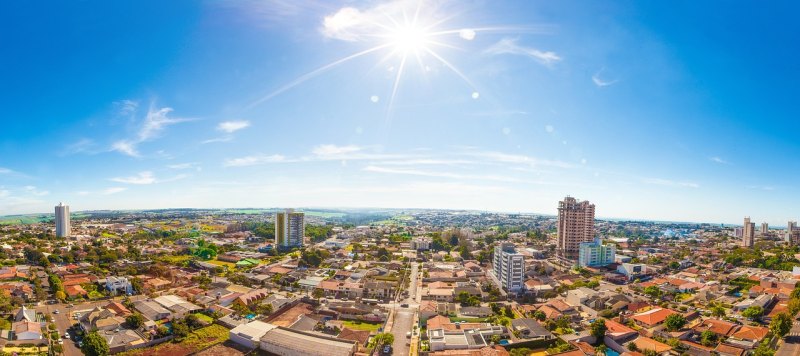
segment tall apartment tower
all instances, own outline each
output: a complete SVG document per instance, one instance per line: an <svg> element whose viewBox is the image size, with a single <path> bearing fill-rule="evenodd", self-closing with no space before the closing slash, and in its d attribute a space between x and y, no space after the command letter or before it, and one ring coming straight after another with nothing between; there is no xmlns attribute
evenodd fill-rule
<svg viewBox="0 0 800 356"><path fill-rule="evenodd" d="M769 226L767 222L763 222L761 225L760 233L763 235L764 235L768 234L769 230Z"/></svg>
<svg viewBox="0 0 800 356"><path fill-rule="evenodd" d="M788 221L785 239L786 242L792 245L796 244L793 238L794 235L797 230L797 222L795 221Z"/></svg>
<svg viewBox="0 0 800 356"><path fill-rule="evenodd" d="M292 209L286 209L286 211L276 213L275 222L275 239L277 247L285 249L295 247L302 247L305 232L304 223L304 213L296 212Z"/></svg>
<svg viewBox="0 0 800 356"><path fill-rule="evenodd" d="M742 247L752 247L754 244L755 227L755 223L750 222L750 217L745 217L744 219L742 239Z"/></svg>
<svg viewBox="0 0 800 356"><path fill-rule="evenodd" d="M510 243L504 243L495 246L493 266L495 276L503 287L509 292L518 292L522 289L524 277L524 256L517 252L514 245Z"/></svg>
<svg viewBox="0 0 800 356"><path fill-rule="evenodd" d="M559 202L557 228L557 252L562 257L571 260L576 261L579 252L580 244L584 242L593 242L595 233L594 230L595 206L588 201L580 201L570 196Z"/></svg>
<svg viewBox="0 0 800 356"><path fill-rule="evenodd" d="M69 206L64 204L60 202L59 205L55 206L55 219L56 237L69 237L71 232L70 211Z"/></svg>

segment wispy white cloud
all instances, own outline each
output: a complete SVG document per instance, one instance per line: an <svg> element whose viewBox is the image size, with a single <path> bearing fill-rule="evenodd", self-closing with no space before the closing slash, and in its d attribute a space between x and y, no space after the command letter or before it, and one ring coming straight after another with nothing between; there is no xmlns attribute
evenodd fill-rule
<svg viewBox="0 0 800 356"><path fill-rule="evenodd" d="M137 110L140 102L126 99L124 100L117 101L113 103L118 109L120 115L134 115Z"/></svg>
<svg viewBox="0 0 800 356"><path fill-rule="evenodd" d="M219 123L217 127L217 130L227 133L232 133L241 130L250 126L252 124L248 121L244 120L238 120L234 121L227 121Z"/></svg>
<svg viewBox="0 0 800 356"><path fill-rule="evenodd" d="M109 180L116 182L128 184L144 185L156 183L156 179L152 172L148 171L143 171L134 176L126 177L120 177L112 178Z"/></svg>
<svg viewBox="0 0 800 356"><path fill-rule="evenodd" d="M29 193L36 196L45 196L50 194L50 192L46 190L41 190L34 186L24 186L24 190Z"/></svg>
<svg viewBox="0 0 800 356"><path fill-rule="evenodd" d="M525 155L512 154L490 151L469 151L465 154L472 156L481 158L493 162L521 164L527 164L533 166L544 166L567 169L576 167L575 165L570 163L556 160L552 160L542 159Z"/></svg>
<svg viewBox="0 0 800 356"><path fill-rule="evenodd" d="M550 66L562 60L560 56L554 52L550 51L543 51L532 47L528 47L518 44L518 39L510 38L504 38L494 44L488 48L484 50L484 54L494 55L509 54L526 56L546 66Z"/></svg>
<svg viewBox="0 0 800 356"><path fill-rule="evenodd" d="M354 145L339 146L331 144L325 144L314 147L312 150L312 153L317 156L323 157L327 157L338 156L358 152L363 150L363 147L361 147Z"/></svg>
<svg viewBox="0 0 800 356"><path fill-rule="evenodd" d="M123 187L111 187L106 189L101 193L104 195L110 195L115 194L126 191L129 188Z"/></svg>
<svg viewBox="0 0 800 356"><path fill-rule="evenodd" d="M647 184L659 185L664 186L670 187L689 188L699 188L700 186L699 184L692 182L671 180L658 178L646 178L641 181Z"/></svg>
<svg viewBox="0 0 800 356"><path fill-rule="evenodd" d="M225 142L229 142L233 140L233 136L228 135L228 136L219 137L205 140L201 142L202 144L219 143Z"/></svg>
<svg viewBox="0 0 800 356"><path fill-rule="evenodd" d="M715 156L711 157L709 157L709 160L716 163L723 164L730 164L729 162L719 157Z"/></svg>
<svg viewBox="0 0 800 356"><path fill-rule="evenodd" d="M227 167L238 167L259 165L271 163L276 163L287 162L286 157L277 153L272 155L255 155L236 158L226 160L223 165Z"/></svg>
<svg viewBox="0 0 800 356"><path fill-rule="evenodd" d="M0 174L9 174L16 173L12 170L7 168L0 167Z"/></svg>
<svg viewBox="0 0 800 356"><path fill-rule="evenodd" d="M144 119L135 137L130 139L119 140L113 143L111 149L133 157L139 157L141 156L137 148L137 144L153 140L159 137L168 126L193 120L186 118L173 118L169 116L173 109L169 107L165 107L157 109L151 107Z"/></svg>
<svg viewBox="0 0 800 356"><path fill-rule="evenodd" d="M197 163L191 162L186 162L188 163L184 163L167 165L167 168L179 170L182 170L196 168L199 166Z"/></svg>
<svg viewBox="0 0 800 356"><path fill-rule="evenodd" d="M132 157L141 157L138 151L136 148L135 143L123 140L121 141L117 141L112 144L112 150L117 151Z"/></svg>
<svg viewBox="0 0 800 356"><path fill-rule="evenodd" d="M775 188L774 186L764 185L752 185L747 187L749 189L754 189L758 190L771 191L775 190Z"/></svg>
<svg viewBox="0 0 800 356"><path fill-rule="evenodd" d="M601 73L599 72L597 73L596 73L592 76L592 80L595 85L599 87L606 87L617 83L619 81L617 80L607 80L601 79L600 75Z"/></svg>

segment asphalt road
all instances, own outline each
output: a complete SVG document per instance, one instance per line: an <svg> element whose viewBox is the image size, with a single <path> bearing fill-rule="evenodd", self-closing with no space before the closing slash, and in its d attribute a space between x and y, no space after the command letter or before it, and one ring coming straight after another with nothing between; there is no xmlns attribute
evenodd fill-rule
<svg viewBox="0 0 800 356"><path fill-rule="evenodd" d="M51 315L59 333L64 341L62 345L64 351L64 355L69 356L79 356L83 354L77 346L72 340L63 339L66 330L77 321L73 319L73 313L77 311L83 311L90 310L98 306L103 306L109 303L111 300L100 300L98 301L85 302L73 305L75 307L68 307L68 304L40 305L33 308L38 313L47 315ZM134 301L142 298L146 298L146 296L137 296L130 297ZM58 314L53 313L58 309ZM123 298L117 298L119 302Z"/></svg>
<svg viewBox="0 0 800 356"><path fill-rule="evenodd" d="M800 322L795 320L791 329L789 333L785 336L783 344L779 348L776 353L776 356L791 356L800 355Z"/></svg>
<svg viewBox="0 0 800 356"><path fill-rule="evenodd" d="M408 289L408 293L409 297L404 299L398 300L394 306L395 310L394 322L391 331L394 336L393 351L393 355L409 355L409 346L410 338L406 338L406 334L411 331L413 327L414 317L418 310L419 306L417 302L418 288L418 279L419 273L417 263L411 263L410 274L410 281ZM408 308L403 308L398 305L405 303L409 304Z"/></svg>

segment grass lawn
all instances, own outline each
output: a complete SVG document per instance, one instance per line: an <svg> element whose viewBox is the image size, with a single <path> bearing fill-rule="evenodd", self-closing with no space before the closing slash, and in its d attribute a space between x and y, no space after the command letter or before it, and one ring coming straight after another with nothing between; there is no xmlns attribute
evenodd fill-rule
<svg viewBox="0 0 800 356"><path fill-rule="evenodd" d="M11 324L12 324L9 320L4 318L0 318L0 330L10 330L11 328Z"/></svg>
<svg viewBox="0 0 800 356"><path fill-rule="evenodd" d="M383 323L375 323L359 321L344 321L342 326L350 329L357 330L361 330L374 331L376 332L382 327Z"/></svg>
<svg viewBox="0 0 800 356"><path fill-rule="evenodd" d="M212 260L210 261L206 261L209 263L225 267L229 269L234 269L236 268L236 264L234 263L216 260Z"/></svg>
<svg viewBox="0 0 800 356"><path fill-rule="evenodd" d="M193 256L187 255L178 255L174 256L164 256L157 259L159 260L172 265L179 266L183 265L186 262L192 259Z"/></svg>
<svg viewBox="0 0 800 356"><path fill-rule="evenodd" d="M214 319L204 314L200 313L195 313L192 315L194 315L200 320L209 323L213 323L214 321Z"/></svg>

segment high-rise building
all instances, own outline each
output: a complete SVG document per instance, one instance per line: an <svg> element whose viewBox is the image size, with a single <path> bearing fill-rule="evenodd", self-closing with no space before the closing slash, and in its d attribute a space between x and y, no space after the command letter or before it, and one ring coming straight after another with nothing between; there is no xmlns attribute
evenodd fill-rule
<svg viewBox="0 0 800 356"><path fill-rule="evenodd" d="M745 217L744 220L742 238L742 247L752 247L754 244L755 227L755 223L750 222L750 217Z"/></svg>
<svg viewBox="0 0 800 356"><path fill-rule="evenodd" d="M580 244L584 242L593 242L595 233L594 230L595 206L588 201L580 201L570 196L559 202L558 212L557 233L557 251L560 256L567 259L575 261L578 256Z"/></svg>
<svg viewBox="0 0 800 356"><path fill-rule="evenodd" d="M493 267L495 276L503 287L509 292L518 292L523 288L524 270L524 259L523 255L517 252L514 245L510 243L502 243L499 245L495 246Z"/></svg>
<svg viewBox="0 0 800 356"><path fill-rule="evenodd" d="M768 234L769 230L769 226L767 222L762 222L760 232L763 236L764 235Z"/></svg>
<svg viewBox="0 0 800 356"><path fill-rule="evenodd" d="M277 247L285 249L295 247L302 247L305 233L304 220L304 213L296 212L292 209L286 209L286 211L276 213L275 222L275 240Z"/></svg>
<svg viewBox="0 0 800 356"><path fill-rule="evenodd" d="M612 244L608 245L603 245L599 239L596 239L592 242L584 242L579 245L579 250L578 265L581 267L596 267L605 266L615 262L615 258L616 246Z"/></svg>
<svg viewBox="0 0 800 356"><path fill-rule="evenodd" d="M71 229L70 214L69 206L64 204L60 202L59 205L55 206L55 221L56 237L69 237L71 233Z"/></svg>
<svg viewBox="0 0 800 356"><path fill-rule="evenodd" d="M785 237L785 241L792 245L796 245L797 244L793 241L795 240L793 237L795 233L793 232L797 231L797 222L795 221L788 221L787 226L787 228Z"/></svg>

